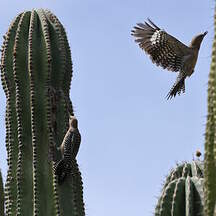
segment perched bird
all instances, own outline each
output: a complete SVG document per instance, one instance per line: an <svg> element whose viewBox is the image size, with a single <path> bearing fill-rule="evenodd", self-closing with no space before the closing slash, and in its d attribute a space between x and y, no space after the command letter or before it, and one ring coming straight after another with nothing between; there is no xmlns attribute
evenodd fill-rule
<svg viewBox="0 0 216 216"><path fill-rule="evenodd" d="M68 174L71 174L72 168L72 163L73 161L76 157L80 146L81 140L81 136L78 129L78 121L74 116L70 116L69 119L69 128L66 134L60 147L61 152L62 156L62 159L56 163L55 162L54 168L54 172L57 176L59 184L63 183L64 180Z"/></svg>
<svg viewBox="0 0 216 216"><path fill-rule="evenodd" d="M187 76L190 77L194 71L195 66L197 61L199 51L201 43L204 37L207 33L207 31L194 37L191 42L189 46L187 46L182 43L174 37L169 34L165 31L161 29L157 26L148 18L148 22L142 23L137 24L132 31L132 35L136 38L135 40L139 45L150 57L153 63L164 68L165 69L176 72L179 72L177 79L175 83L167 95L167 99L170 99L178 94L185 93L185 80Z"/></svg>

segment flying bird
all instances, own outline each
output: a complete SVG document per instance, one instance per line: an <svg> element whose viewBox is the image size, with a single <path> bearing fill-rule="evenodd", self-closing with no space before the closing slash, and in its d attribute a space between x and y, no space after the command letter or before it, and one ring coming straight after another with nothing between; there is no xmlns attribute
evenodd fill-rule
<svg viewBox="0 0 216 216"><path fill-rule="evenodd" d="M186 77L190 77L193 73L196 64L201 43L203 39L208 32L207 31L194 37L191 42L189 46L187 46L174 37L169 34L164 30L160 28L156 25L148 18L148 22L142 23L138 23L132 31L132 35L136 38L135 41L139 44L140 48L144 50L150 57L153 63L166 69L175 72L179 72L176 81L167 95L167 99L170 99L174 97L178 94L179 95L185 92L185 81Z"/></svg>

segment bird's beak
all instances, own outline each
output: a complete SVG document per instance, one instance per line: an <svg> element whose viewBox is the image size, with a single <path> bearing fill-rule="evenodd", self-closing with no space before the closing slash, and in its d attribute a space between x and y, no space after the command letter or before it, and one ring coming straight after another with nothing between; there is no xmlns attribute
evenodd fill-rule
<svg viewBox="0 0 216 216"><path fill-rule="evenodd" d="M207 31L203 33L203 37L209 32Z"/></svg>

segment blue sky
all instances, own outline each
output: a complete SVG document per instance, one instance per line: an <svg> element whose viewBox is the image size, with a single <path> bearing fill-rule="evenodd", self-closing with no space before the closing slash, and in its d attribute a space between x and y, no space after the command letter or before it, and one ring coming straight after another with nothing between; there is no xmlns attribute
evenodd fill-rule
<svg viewBox="0 0 216 216"><path fill-rule="evenodd" d="M6 1L0 0L0 35L4 34L13 18L21 11L36 8L50 9L60 20L66 29L71 48L74 68L74 74L71 91L71 96L82 136L82 141L78 159L84 182L84 195L86 206L86 215L91 216L101 216L120 215L129 216L152 215L165 176L176 162L192 160L192 156L197 149L203 150L207 107L207 84L211 58L211 49L214 30L213 25L214 1L174 0L155 1L137 0L99 0L84 1L48 0L27 1L21 0ZM153 65L149 59L135 43L130 33L133 26L138 22L145 21L149 16L156 24L188 45L194 35L208 31L208 35L204 39L194 74L186 82L186 93L168 102L165 97L175 80L177 74L166 71ZM0 166L5 179L7 170L6 161L4 115L5 109L5 96L1 86L0 91L0 149L1 155Z"/></svg>

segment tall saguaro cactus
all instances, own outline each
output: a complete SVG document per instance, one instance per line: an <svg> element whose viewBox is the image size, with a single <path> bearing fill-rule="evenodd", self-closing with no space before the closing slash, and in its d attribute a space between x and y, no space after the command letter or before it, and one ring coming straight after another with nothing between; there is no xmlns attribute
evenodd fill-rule
<svg viewBox="0 0 216 216"><path fill-rule="evenodd" d="M24 216L35 215L63 215L80 216L85 215L84 210L81 175L75 159L73 166L73 174L65 181L63 185L58 186L52 170L52 164L51 160L58 158L55 150L61 143L68 128L68 114L73 114L72 104L69 97L70 86L72 75L72 66L71 55L69 46L64 28L55 15L49 11L40 9L24 12L18 15L14 20L5 36L2 50L1 67L1 77L4 90L6 97L6 145L8 157L8 170L5 188L5 201L6 215L19 215Z"/></svg>
<svg viewBox="0 0 216 216"><path fill-rule="evenodd" d="M214 32L214 40L212 50L212 59L210 72L209 76L208 87L208 110L206 130L205 141L205 215L207 216L211 216L216 215L216 206L215 208L216 202L216 15L215 13L214 22L215 29Z"/></svg>

